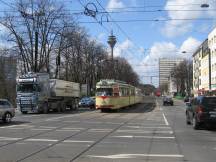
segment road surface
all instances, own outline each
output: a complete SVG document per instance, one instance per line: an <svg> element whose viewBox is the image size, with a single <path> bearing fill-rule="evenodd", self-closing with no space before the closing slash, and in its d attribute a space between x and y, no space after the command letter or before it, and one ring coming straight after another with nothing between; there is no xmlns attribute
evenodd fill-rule
<svg viewBox="0 0 216 162"><path fill-rule="evenodd" d="M174 106L162 106L162 102L160 98L155 99L151 97L147 97L143 103L117 112L107 113L102 113L97 110L81 109L78 111L69 111L62 114L58 113L42 114L31 114L23 115L18 113L11 124L5 124L0 122L0 162L7 162L20 161L25 162L67 162L71 161L80 162L167 162L216 162L216 130L193 130L191 126L186 125L185 118L185 106L182 101L174 100Z"/></svg>

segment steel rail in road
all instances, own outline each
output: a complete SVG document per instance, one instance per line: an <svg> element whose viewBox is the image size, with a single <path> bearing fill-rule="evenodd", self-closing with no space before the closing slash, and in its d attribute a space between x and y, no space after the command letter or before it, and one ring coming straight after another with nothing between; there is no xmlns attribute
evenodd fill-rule
<svg viewBox="0 0 216 162"><path fill-rule="evenodd" d="M127 124L131 121L144 114L139 114L129 119L115 128L111 131L106 134L102 137L93 143L88 147L82 151L82 152L77 155L72 159L69 161L72 162L77 159L81 156L88 151L97 144L100 143L100 142L111 134L114 133L114 132L122 127ZM150 107L144 111L147 112L151 109L153 108L151 107ZM148 117L147 115L146 118ZM154 106L153 104L152 106Z"/></svg>
<svg viewBox="0 0 216 162"><path fill-rule="evenodd" d="M70 139L72 137L76 136L85 132L92 128L90 127L87 128L72 135L66 137L48 146L42 148L28 155L17 160L15 161L18 162L19 162L27 159L35 155L52 147L60 143L61 143L66 140ZM69 161L72 161L78 158L93 147L94 146L115 131L123 126L132 120L138 118L136 117L140 116L144 114L139 114L129 119L115 128L111 131L109 132L101 138L93 143L93 144L89 146L80 153L77 155L71 160ZM103 114L99 113L101 114L99 117L97 116L87 119L88 120L97 119L105 116L112 115L113 115L113 113L109 113ZM24 139L18 140L12 143L15 143L20 141L24 141L24 140L32 138L32 136ZM148 111L153 109L154 105L151 106L153 107L150 107L144 111L142 112L148 112ZM129 114L125 113L121 113L123 114L119 114L119 116L126 116ZM149 106L149 104L145 104L145 106ZM54 130L59 129L59 128L55 128ZM133 111L135 109L129 109ZM51 131L47 131L44 133L49 132ZM71 124L67 124L66 126L69 125ZM66 125L60 127L64 127ZM44 134L43 132L42 134Z"/></svg>
<svg viewBox="0 0 216 162"><path fill-rule="evenodd" d="M31 138L41 135L48 133L53 132L64 127L70 126L71 124L72 123L68 123L66 124L65 124L61 126L57 127L53 129L41 132L27 137L13 141L2 145L0 145L0 149L6 146L17 143L18 142L24 141ZM93 114L96 112L90 112L92 113L84 114L80 114L80 116L84 115L83 116L91 114ZM94 117L92 117L88 119L84 119L87 120L91 120L96 118ZM37 122L37 124L43 123L46 121L40 121L42 122ZM102 117L108 114L101 114L101 116L99 116L100 117ZM98 118L98 115L97 117Z"/></svg>

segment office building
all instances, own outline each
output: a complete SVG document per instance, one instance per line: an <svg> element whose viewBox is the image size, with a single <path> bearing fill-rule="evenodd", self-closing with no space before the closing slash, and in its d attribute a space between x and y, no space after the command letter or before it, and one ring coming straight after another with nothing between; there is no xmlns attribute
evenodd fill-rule
<svg viewBox="0 0 216 162"><path fill-rule="evenodd" d="M161 86L165 85L169 83L169 80L170 74L174 67L179 64L179 63L183 61L183 59L181 58L172 58L174 59L166 58L160 58L159 61L159 86Z"/></svg>

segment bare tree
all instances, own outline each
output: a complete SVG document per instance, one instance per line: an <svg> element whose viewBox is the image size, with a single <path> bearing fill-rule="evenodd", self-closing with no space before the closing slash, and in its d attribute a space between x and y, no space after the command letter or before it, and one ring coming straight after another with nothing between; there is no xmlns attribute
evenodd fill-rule
<svg viewBox="0 0 216 162"><path fill-rule="evenodd" d="M23 68L24 72L31 71L39 72L41 71L45 71L49 72L51 70L49 68L50 54L53 49L54 44L59 34L63 27L62 23L63 17L62 8L64 7L58 5L52 0L20 0L16 2L14 9L15 13L12 15L6 14L4 20L0 22L10 31L10 35L11 39L15 43L19 50L19 53L23 62Z"/></svg>
<svg viewBox="0 0 216 162"><path fill-rule="evenodd" d="M187 92L187 94L190 95L192 86L193 84L192 63L192 62L188 60L185 60L178 65L171 71L171 75L174 77L174 81L177 86L177 91L183 95L185 95L186 90Z"/></svg>

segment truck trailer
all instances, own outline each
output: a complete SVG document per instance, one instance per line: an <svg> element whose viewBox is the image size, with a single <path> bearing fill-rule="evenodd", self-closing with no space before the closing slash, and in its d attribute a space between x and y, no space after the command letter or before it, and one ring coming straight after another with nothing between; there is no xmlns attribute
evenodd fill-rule
<svg viewBox="0 0 216 162"><path fill-rule="evenodd" d="M56 79L50 79L49 74L47 73L29 73L19 77L17 80L17 108L24 114L28 113L29 112L44 113L48 113L50 109L51 110L54 111L63 112L68 108L73 109L77 109L80 96L80 84L78 83L67 81Z"/></svg>

